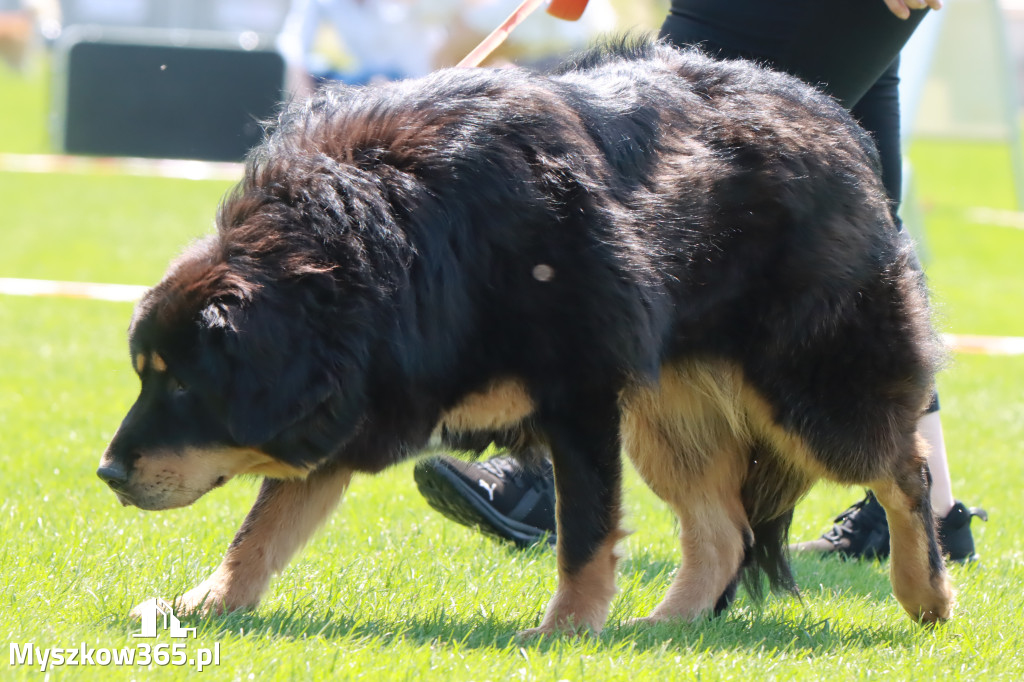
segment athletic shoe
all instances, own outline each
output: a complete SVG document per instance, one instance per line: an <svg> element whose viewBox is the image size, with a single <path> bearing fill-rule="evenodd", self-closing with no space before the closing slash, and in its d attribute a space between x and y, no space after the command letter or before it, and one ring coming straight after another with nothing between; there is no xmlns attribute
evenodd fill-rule
<svg viewBox="0 0 1024 682"><path fill-rule="evenodd" d="M414 468L414 478L421 493L431 507L457 523L478 529L486 535L526 547L542 541L554 546L556 537L554 476L550 462L543 458L535 467L525 468L511 456L498 456L482 462L466 462L446 455L420 461Z"/></svg>
<svg viewBox="0 0 1024 682"><path fill-rule="evenodd" d="M884 509L869 490L866 497L846 510L835 519L833 528L816 540L791 545L792 551L816 551L824 554L837 553L845 558L884 559L890 555L889 532ZM982 508L968 508L957 500L951 511L937 523L938 539L944 553L950 560L961 563L978 559L969 523L976 516L987 522L987 513Z"/></svg>
<svg viewBox="0 0 1024 682"><path fill-rule="evenodd" d="M960 502L956 501L953 508L938 524L938 538L944 554L951 560L960 563L972 562L980 558L976 551L970 525L972 517L977 517L984 521L988 520L987 512L979 507L968 508Z"/></svg>

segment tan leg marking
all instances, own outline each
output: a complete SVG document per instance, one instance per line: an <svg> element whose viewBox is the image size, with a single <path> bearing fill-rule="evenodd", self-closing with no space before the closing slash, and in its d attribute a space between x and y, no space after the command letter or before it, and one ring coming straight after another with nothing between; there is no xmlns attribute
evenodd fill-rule
<svg viewBox="0 0 1024 682"><path fill-rule="evenodd" d="M689 362L663 368L658 384L634 387L623 393L623 437L626 450L651 488L671 505L681 519L684 560L665 599L655 610L650 619L694 618L710 609L736 572L743 550L743 532L749 532L749 524L770 520L796 502L815 479L824 478L845 483L868 483L889 514L892 552L890 571L895 595L912 617L928 623L947 619L955 596L944 569L936 571L930 563L930 542L913 495L900 489L893 476L874 481L848 481L825 468L803 438L779 426L769 402L744 380L738 367L717 362ZM771 447L771 466L766 469L748 469L749 447L758 441ZM748 521L741 497L746 482L748 497L753 483L755 496L761 490L772 490L761 499L747 500L752 518ZM919 463L923 463L923 444L917 444Z"/></svg>
<svg viewBox="0 0 1024 682"><path fill-rule="evenodd" d="M930 540L921 515L915 508L915 503L892 479L872 483L870 487L885 510L890 531L890 577L895 597L912 618L921 622L930 623L946 620L950 617L955 600L955 592L944 566L935 573L930 561ZM925 451L922 442L919 452Z"/></svg>
<svg viewBox="0 0 1024 682"><path fill-rule="evenodd" d="M247 516L220 565L211 576L176 601L178 613L211 612L217 613L256 606L269 585L272 575L283 569L295 553L303 546L336 506L350 481L351 473L348 469L326 474L313 474L303 481L265 480L253 507Z"/></svg>
<svg viewBox="0 0 1024 682"><path fill-rule="evenodd" d="M724 362L692 362L663 367L657 384L641 384L626 390L621 398L624 409L623 427L625 448L633 460L651 473L647 483L653 486L666 476L672 485L677 478L689 473L699 474L707 467L723 438L749 443L752 437L749 423L741 402L743 385L740 371Z"/></svg>
<svg viewBox="0 0 1024 682"><path fill-rule="evenodd" d="M555 593L549 602L540 626L520 633L521 637L527 638L539 635L550 635L558 633L600 633L607 618L611 601L616 591L615 582L616 565L619 557L615 544L626 535L624 531L616 530L597 548L592 559L577 572L569 573L559 566L559 583Z"/></svg>
<svg viewBox="0 0 1024 682"><path fill-rule="evenodd" d="M683 620L691 621L711 613L717 602L736 575L745 552L744 537L750 530L739 494L742 472L742 459L722 450L719 465L706 472L702 486L680 485L680 498L670 503L679 518L681 529L682 562L664 599L650 614L650 621Z"/></svg>
<svg viewBox="0 0 1024 682"><path fill-rule="evenodd" d="M750 532L740 496L751 436L749 423L742 409L740 372L722 363L694 363L676 367L666 367L657 386L641 387L624 396L625 414L623 422L624 447L646 482L675 512L680 519L683 559L666 597L647 620L694 619L711 610L736 574L744 552L744 535Z"/></svg>
<svg viewBox="0 0 1024 682"><path fill-rule="evenodd" d="M466 396L454 407L442 414L441 424L456 432L480 430L498 429L515 425L533 413L535 407L523 382L516 379L507 379L494 382L484 391L472 393Z"/></svg>
<svg viewBox="0 0 1024 682"><path fill-rule="evenodd" d="M664 367L656 385L636 386L622 395L624 409L623 430L624 448L649 486L677 513L681 526L682 563L664 600L647 620L695 619L713 610L724 591L737 574L753 524L771 520L790 507L823 472L805 441L777 426L768 403L745 380L739 367L723 361L692 361ZM761 452L770 459L751 469L750 453L754 443L764 443L772 452ZM743 490L749 476L756 487L749 512L744 506Z"/></svg>

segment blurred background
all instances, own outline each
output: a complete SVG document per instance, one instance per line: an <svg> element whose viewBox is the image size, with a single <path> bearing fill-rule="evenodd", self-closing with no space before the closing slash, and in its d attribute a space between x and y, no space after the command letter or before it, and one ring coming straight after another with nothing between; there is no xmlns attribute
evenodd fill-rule
<svg viewBox="0 0 1024 682"><path fill-rule="evenodd" d="M42 86L46 142L33 144L31 151L99 156L167 158L239 161L260 136L260 121L270 116L281 99L306 94L324 78L360 84L383 78L414 77L457 62L516 6L503 0L168 0L0 0L0 74ZM943 11L930 14L905 50L902 71L904 137L986 140L1010 144L1010 166L1018 209L1024 201L1024 178L1019 117L1024 89L1024 0L950 0ZM634 29L656 31L667 10L668 0L592 0L578 22L559 21L541 11L534 13L486 63L543 65L585 45L596 34ZM0 119L4 127L20 125L9 92ZM914 225L913 173L908 184L908 221Z"/></svg>
<svg viewBox="0 0 1024 682"><path fill-rule="evenodd" d="M260 135L258 121L271 114L282 97L305 94L322 78L364 83L380 78L414 77L457 62L516 6L501 0L168 0L0 0L0 56L8 72L46 83L47 151L97 155L239 160ZM1020 148L1019 113L1024 91L1024 0L950 0L945 10L931 13L906 49L903 61L903 117L906 135L1008 141ZM591 0L580 22L559 21L539 10L517 29L488 62L542 65L581 47L596 34L634 29L656 31L667 10L668 0ZM1024 165L1016 152L1011 159L1018 197L1024 197Z"/></svg>
<svg viewBox="0 0 1024 682"><path fill-rule="evenodd" d="M258 121L270 115L281 98L308 93L318 80L336 79L359 85L376 79L414 77L456 62L513 11L516 3L496 0L183 0L0 0L0 53L7 66L27 78L47 80L49 150L79 154L238 161L259 136ZM583 46L593 35L632 25L655 28L662 10L654 3L619 3L629 10L616 10L608 0L593 0L579 22L558 21L539 10L522 24L491 59L490 65L513 62L538 65Z"/></svg>

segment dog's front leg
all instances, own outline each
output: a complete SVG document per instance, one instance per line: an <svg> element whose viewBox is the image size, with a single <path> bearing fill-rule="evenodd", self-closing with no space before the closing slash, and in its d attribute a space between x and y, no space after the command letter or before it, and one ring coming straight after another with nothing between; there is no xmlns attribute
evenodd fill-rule
<svg viewBox="0 0 1024 682"><path fill-rule="evenodd" d="M621 470L618 408L614 399L598 400L592 398L566 406L566 411L545 420L544 428L550 441L556 483L557 548L559 579L558 586L548 605L540 627L520 633L525 637L560 633L600 632L606 620L615 591L616 542L626 534L620 529Z"/></svg>
<svg viewBox="0 0 1024 682"><path fill-rule="evenodd" d="M191 613L218 613L257 606L267 588L272 575L282 570L291 558L305 543L338 503L351 478L351 471L346 469L312 474L304 480L264 479L256 501L236 535L220 565L211 576L176 600L176 611L179 615ZM133 609L133 615L141 609L141 605Z"/></svg>

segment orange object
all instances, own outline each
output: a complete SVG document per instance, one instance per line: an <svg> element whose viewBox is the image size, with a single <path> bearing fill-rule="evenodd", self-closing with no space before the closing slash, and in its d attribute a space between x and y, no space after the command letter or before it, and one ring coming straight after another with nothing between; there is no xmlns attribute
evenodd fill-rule
<svg viewBox="0 0 1024 682"><path fill-rule="evenodd" d="M458 67L476 67L502 43L515 28L547 0L524 0L502 23L456 65ZM546 13L558 18L571 21L579 20L586 6L588 0L551 0Z"/></svg>
<svg viewBox="0 0 1024 682"><path fill-rule="evenodd" d="M549 15L568 21L575 21L579 19L587 6L588 0L552 0L547 10Z"/></svg>

